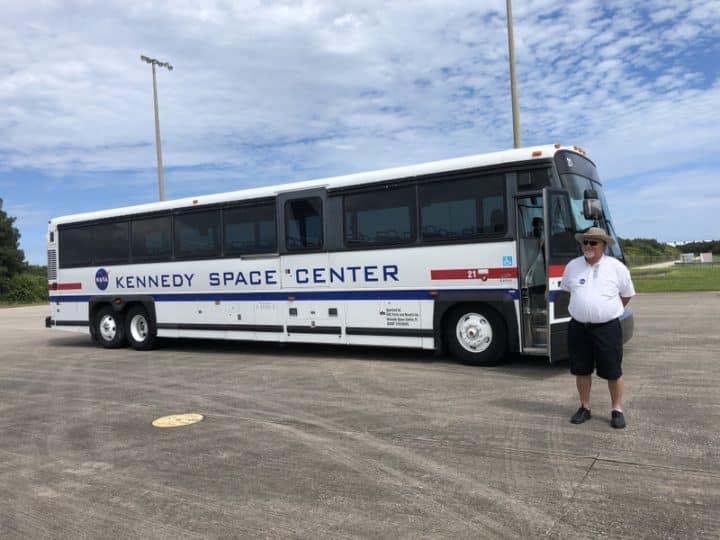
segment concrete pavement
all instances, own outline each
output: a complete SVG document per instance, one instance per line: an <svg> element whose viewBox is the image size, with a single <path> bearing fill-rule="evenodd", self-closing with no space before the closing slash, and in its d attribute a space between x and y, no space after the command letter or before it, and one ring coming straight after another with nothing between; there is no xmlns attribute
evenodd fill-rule
<svg viewBox="0 0 720 540"><path fill-rule="evenodd" d="M627 430L610 429L608 387L597 379L593 388L593 420L577 427L567 421L578 405L574 385L566 366L549 366L534 358L512 358L497 368L473 368L420 351L373 348L344 348L202 341L167 341L161 349L146 354L126 349L109 351L91 345L88 337L43 328L47 307L0 309L0 538L408 538L717 538L720 530L720 371L719 352L720 293L639 294L631 303L636 315L635 335L625 354ZM157 429L150 423L159 416L190 412L202 413L206 420L186 427Z"/></svg>

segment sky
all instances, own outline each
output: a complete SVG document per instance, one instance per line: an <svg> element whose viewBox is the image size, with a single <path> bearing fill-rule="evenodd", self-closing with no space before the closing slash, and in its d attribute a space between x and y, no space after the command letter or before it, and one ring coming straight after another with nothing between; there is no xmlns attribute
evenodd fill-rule
<svg viewBox="0 0 720 540"><path fill-rule="evenodd" d="M20 246L31 264L45 264L47 220L63 215L157 201L158 193L151 67L139 59L141 54L172 63L174 70L158 69L157 80L166 195L168 199L340 175L503 150L513 146L505 0L325 0L145 1L0 0L0 199L21 233ZM572 0L513 0L513 14L522 146L556 143L581 145L599 168L618 233L624 238L655 238L661 241L720 239L720 8L719 0Z"/></svg>

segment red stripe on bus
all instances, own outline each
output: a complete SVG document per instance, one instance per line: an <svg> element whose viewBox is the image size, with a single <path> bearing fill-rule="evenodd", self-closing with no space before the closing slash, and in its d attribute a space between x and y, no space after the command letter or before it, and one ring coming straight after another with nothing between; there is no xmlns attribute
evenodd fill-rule
<svg viewBox="0 0 720 540"><path fill-rule="evenodd" d="M82 283L53 283L48 285L48 290L75 290L82 289Z"/></svg>
<svg viewBox="0 0 720 540"><path fill-rule="evenodd" d="M561 278L563 274L565 267L565 265L550 265L548 271L548 276L551 278Z"/></svg>
<svg viewBox="0 0 720 540"><path fill-rule="evenodd" d="M510 278L517 278L517 267L500 267L498 268L480 268L458 269L431 270L431 280L453 280L460 279L464 280Z"/></svg>

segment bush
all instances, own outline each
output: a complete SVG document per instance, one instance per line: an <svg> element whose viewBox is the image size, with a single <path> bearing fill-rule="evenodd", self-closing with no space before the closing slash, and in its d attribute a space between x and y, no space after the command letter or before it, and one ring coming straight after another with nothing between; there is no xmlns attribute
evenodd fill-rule
<svg viewBox="0 0 720 540"><path fill-rule="evenodd" d="M48 297L47 278L42 276L34 275L27 273L21 273L4 280L0 285L0 300L9 303L33 303L48 302Z"/></svg>

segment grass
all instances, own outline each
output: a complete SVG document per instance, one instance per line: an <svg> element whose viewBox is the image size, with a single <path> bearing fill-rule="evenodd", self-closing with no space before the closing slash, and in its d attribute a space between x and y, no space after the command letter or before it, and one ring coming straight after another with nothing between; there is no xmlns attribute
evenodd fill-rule
<svg viewBox="0 0 720 540"><path fill-rule="evenodd" d="M643 269L631 270L632 276L636 291L645 293L656 292L680 292L703 291L720 291L720 264L688 264L686 265L676 265L666 268Z"/></svg>

